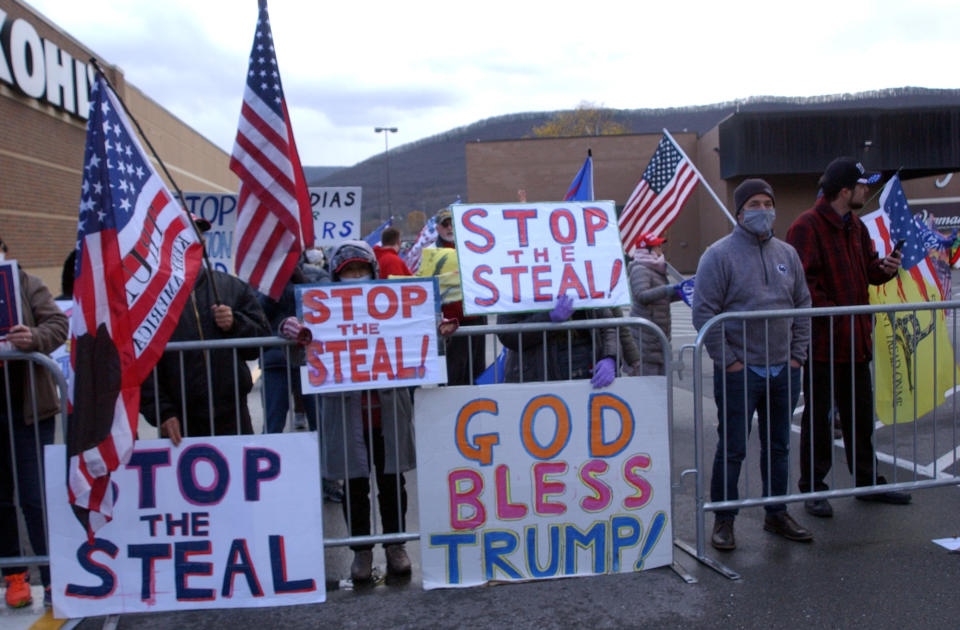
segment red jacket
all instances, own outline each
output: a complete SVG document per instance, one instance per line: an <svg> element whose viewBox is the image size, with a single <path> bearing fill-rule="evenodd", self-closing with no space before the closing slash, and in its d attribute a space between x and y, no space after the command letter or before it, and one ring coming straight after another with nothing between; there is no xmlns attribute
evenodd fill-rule
<svg viewBox="0 0 960 630"><path fill-rule="evenodd" d="M858 216L851 211L845 220L833 210L827 200L821 197L813 208L801 214L787 232L786 239L798 252L803 265L813 307L864 305L869 303L868 284L880 285L895 277L881 269L880 260L867 230ZM812 357L815 361L847 363L852 362L869 362L872 357L872 321L870 313L856 316L815 317L812 323ZM851 356L851 320L853 324L853 353ZM833 355L831 358L831 319L833 335Z"/></svg>
<svg viewBox="0 0 960 630"><path fill-rule="evenodd" d="M385 279L392 275L398 275L409 276L413 275L401 258L397 254L394 249L378 246L374 246L374 251L379 267L380 279Z"/></svg>

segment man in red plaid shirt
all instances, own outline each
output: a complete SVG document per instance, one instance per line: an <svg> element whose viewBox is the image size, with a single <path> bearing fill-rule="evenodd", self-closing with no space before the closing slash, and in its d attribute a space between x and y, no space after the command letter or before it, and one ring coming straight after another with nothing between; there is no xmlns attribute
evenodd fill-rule
<svg viewBox="0 0 960 630"><path fill-rule="evenodd" d="M872 357L871 314L851 316L815 317L812 323L812 351L803 383L805 406L802 416L799 487L801 492L828 490L824 480L832 464L830 412L836 402L848 465L857 487L886 483L884 476L876 474L876 458L873 443L874 415L870 365ZM895 277L900 264L899 251L879 259L866 228L854 211L864 207L870 185L878 180L880 175L866 173L862 165L851 158L839 158L830 163L820 180L822 192L814 207L800 215L787 232L786 240L799 252L814 307L862 305L869 303L868 284L881 285ZM869 495L859 495L858 499L897 504L909 504L911 495L900 492L883 492ZM825 498L805 501L806 512L819 517L833 516L832 506Z"/></svg>

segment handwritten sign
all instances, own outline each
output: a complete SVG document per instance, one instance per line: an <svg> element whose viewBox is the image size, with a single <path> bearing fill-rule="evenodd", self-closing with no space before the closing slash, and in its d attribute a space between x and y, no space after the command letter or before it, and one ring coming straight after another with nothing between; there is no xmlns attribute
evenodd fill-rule
<svg viewBox="0 0 960 630"><path fill-rule="evenodd" d="M235 271L233 258L235 250L234 241L234 235L237 218L237 194L208 193L202 192L190 192L183 195L187 210L211 223L211 229L204 234L208 258L215 269L232 275Z"/></svg>
<svg viewBox="0 0 960 630"><path fill-rule="evenodd" d="M452 207L466 314L477 315L548 310L562 293L570 295L578 308L627 305L630 299L613 201L591 202L559 202L555 204L533 203L472 205L455 203Z"/></svg>
<svg viewBox="0 0 960 630"><path fill-rule="evenodd" d="M386 280L355 283L343 282L318 285L301 285L297 287L298 316L311 331L314 339L307 348L307 364L301 368L302 392L314 393L385 388L447 382L445 364L437 355L437 314L440 309L435 279Z"/></svg>
<svg viewBox="0 0 960 630"><path fill-rule="evenodd" d="M449 387L419 390L415 399L423 583L425 588L474 586L496 581L515 581L637 571L669 564L672 560L670 472L665 378L661 377L618 378L612 386L595 391L586 380L564 383L562 390L548 383L500 385L496 388Z"/></svg>
<svg viewBox="0 0 960 630"><path fill-rule="evenodd" d="M315 244L324 247L335 245L345 240L362 238L360 231L361 227L362 191L361 187L313 187L309 188L311 206L314 219Z"/></svg>
<svg viewBox="0 0 960 630"><path fill-rule="evenodd" d="M113 520L98 531L92 543L70 509L64 482L66 461L64 445L46 446L45 466L54 612L57 617L84 617L133 612L304 604L325 601L322 505L318 449L315 434L268 434L253 436L223 436L211 438L185 438L179 447L173 447L169 440L139 440L129 463L111 475L119 490Z"/></svg>

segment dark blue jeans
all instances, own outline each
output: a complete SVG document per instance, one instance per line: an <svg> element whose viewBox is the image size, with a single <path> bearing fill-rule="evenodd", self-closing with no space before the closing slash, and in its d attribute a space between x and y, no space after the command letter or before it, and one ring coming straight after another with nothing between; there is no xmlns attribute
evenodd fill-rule
<svg viewBox="0 0 960 630"><path fill-rule="evenodd" d="M14 466L20 506L23 512L29 539L35 555L47 555L46 535L43 517L43 490L42 485L43 447L54 442L55 423L53 418L44 419L37 423L39 446L37 442L33 425L28 426L18 417L13 424L13 450L11 446L10 434L11 426L6 413L0 413L0 557L13 557L21 554L14 488ZM41 565L40 570L42 585L50 585L49 565ZM27 566L4 567L3 576L27 571Z"/></svg>
<svg viewBox="0 0 960 630"><path fill-rule="evenodd" d="M761 377L746 367L743 371L726 372L715 366L714 375L714 391L718 412L718 443L713 465L711 484L711 501L738 500L738 482L742 464L746 454L746 444L752 428L752 418L755 411L758 416L758 427L761 446L760 465L764 496L786 495L789 469L790 420L801 390L801 369L787 365L776 377ZM716 519L733 520L738 510L717 510ZM769 504L764 507L769 514L786 510L785 504Z"/></svg>
<svg viewBox="0 0 960 630"><path fill-rule="evenodd" d="M265 400L266 414L263 433L276 433L283 432L287 419L290 403L288 388L288 368L284 366L266 367L263 372L263 389ZM310 430L316 430L321 405L317 395L302 395L303 406ZM300 375L298 367L292 367L290 371L294 396L301 396Z"/></svg>

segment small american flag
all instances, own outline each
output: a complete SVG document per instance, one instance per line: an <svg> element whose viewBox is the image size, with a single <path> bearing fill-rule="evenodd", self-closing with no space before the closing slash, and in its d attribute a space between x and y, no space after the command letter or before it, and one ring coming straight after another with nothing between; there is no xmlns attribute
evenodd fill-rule
<svg viewBox="0 0 960 630"><path fill-rule="evenodd" d="M418 237L414 243L403 255L404 262L413 274L416 274L420 266L422 259L422 250L436 242L437 238L436 224L437 225L436 215L433 215L425 224L418 235Z"/></svg>
<svg viewBox="0 0 960 630"><path fill-rule="evenodd" d="M296 265L304 244L313 245L313 220L307 187L294 140L280 78L265 0L261 0L256 32L249 62L249 67L237 135L229 166L239 177L241 182L238 198L238 217L235 232L237 247L235 264L237 276L248 282L259 291L275 299L279 298Z"/></svg>
<svg viewBox="0 0 960 630"><path fill-rule="evenodd" d="M668 228L697 184L698 177L689 160L670 138L663 136L638 184L626 203L619 219L621 240L628 255L632 255L636 238L645 233L660 235Z"/></svg>
<svg viewBox="0 0 960 630"><path fill-rule="evenodd" d="M917 265L928 256L929 250L922 241L920 232L909 209L907 200L898 176L894 175L885 186L880 199L881 206L887 213L890 223L890 240L895 243L900 239L904 240L901 265L904 270L908 271Z"/></svg>
<svg viewBox="0 0 960 630"><path fill-rule="evenodd" d="M71 364L74 375L70 395L72 414L67 432L68 482L70 502L89 536L112 518L114 492L109 473L128 462L133 449L139 412L140 386L156 364L176 324L195 281L202 256L202 247L184 212L150 164L116 96L100 74L91 87L92 101L88 121L76 250L74 306L71 316Z"/></svg>

